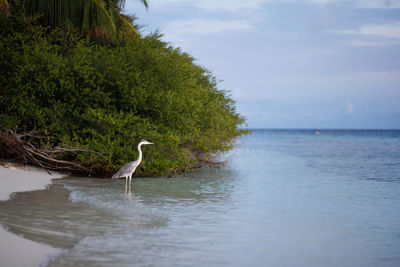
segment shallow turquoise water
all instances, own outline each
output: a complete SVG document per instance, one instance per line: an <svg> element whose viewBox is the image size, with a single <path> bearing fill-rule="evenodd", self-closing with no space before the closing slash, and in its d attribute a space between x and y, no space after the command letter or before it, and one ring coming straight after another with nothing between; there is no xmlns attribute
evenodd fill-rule
<svg viewBox="0 0 400 267"><path fill-rule="evenodd" d="M72 177L58 180L47 190L16 194L11 201L0 203L0 220L10 231L22 234L27 238L62 248L63 252L49 260L48 266L284 266L400 266L400 131L323 131L317 136L313 130L259 131L240 140L233 152L228 155L229 160L224 168L212 170L206 167L192 172L185 177L134 179L131 193L125 193L125 182L100 179L79 179Z"/></svg>

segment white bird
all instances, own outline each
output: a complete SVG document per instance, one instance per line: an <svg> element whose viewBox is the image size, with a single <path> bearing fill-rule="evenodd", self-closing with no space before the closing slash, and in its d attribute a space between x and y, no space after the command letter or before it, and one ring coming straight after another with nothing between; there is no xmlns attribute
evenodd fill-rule
<svg viewBox="0 0 400 267"><path fill-rule="evenodd" d="M135 161L130 162L125 165L118 170L112 177L114 179L122 178L126 178L126 182L128 182L128 177L129 179L129 184L131 183L132 175L135 171L137 167L138 167L142 160L142 154L141 147L142 145L146 145L155 144L144 140L142 140L138 145L138 149L139 155L138 159Z"/></svg>

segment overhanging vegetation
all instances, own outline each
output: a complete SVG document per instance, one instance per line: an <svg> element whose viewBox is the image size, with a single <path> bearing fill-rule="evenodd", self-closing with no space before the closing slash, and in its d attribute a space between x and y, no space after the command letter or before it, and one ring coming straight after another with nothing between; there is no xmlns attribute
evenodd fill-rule
<svg viewBox="0 0 400 267"><path fill-rule="evenodd" d="M214 153L227 151L232 148L234 138L248 132L238 128L245 120L236 112L234 102L226 92L217 88L216 79L204 68L196 64L191 56L161 40L158 34L142 37L137 34L128 35L121 40L104 43L97 42L73 28L45 27L21 11L11 9L0 14L0 125L4 134L11 129L16 135L34 131L35 135L30 137L29 142L33 147L47 151L56 148L65 148L64 152L54 154L54 159L71 161L80 165L88 173L105 176L111 174L123 164L136 158L138 141L143 138L155 142L156 146L146 147L144 161L135 175L158 175L190 169ZM6 152L3 145L2 157L19 157Z"/></svg>

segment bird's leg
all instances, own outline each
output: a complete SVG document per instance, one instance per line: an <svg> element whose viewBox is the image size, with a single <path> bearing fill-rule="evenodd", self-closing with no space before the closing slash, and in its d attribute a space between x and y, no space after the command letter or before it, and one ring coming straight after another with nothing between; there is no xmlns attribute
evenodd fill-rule
<svg viewBox="0 0 400 267"><path fill-rule="evenodd" d="M125 193L129 193L130 189L130 179L129 181L130 176L129 175L127 176L126 177L125 192Z"/></svg>

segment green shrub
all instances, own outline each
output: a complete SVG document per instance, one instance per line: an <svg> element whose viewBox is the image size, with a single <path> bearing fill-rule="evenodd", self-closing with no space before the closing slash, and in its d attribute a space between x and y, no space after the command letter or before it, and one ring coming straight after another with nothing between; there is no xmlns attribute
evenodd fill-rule
<svg viewBox="0 0 400 267"><path fill-rule="evenodd" d="M127 162L137 159L137 143L142 139L146 139L157 144L144 147L144 160L136 175L157 175L189 169L213 153L228 151L232 146L233 139L247 132L238 127L245 121L235 110L235 104L226 91L218 90L216 80L208 71L194 63L194 59L189 55L160 40L160 36L153 35L142 38L136 35L127 37L123 42L111 44L98 44L73 32L60 29L51 29L29 23L18 14L7 15L0 12L0 126L6 128L18 127L18 132L33 130L51 138L35 142L36 146L61 146L85 148L100 153L88 152L67 155L72 160L78 160L90 168L97 174L108 175Z"/></svg>

